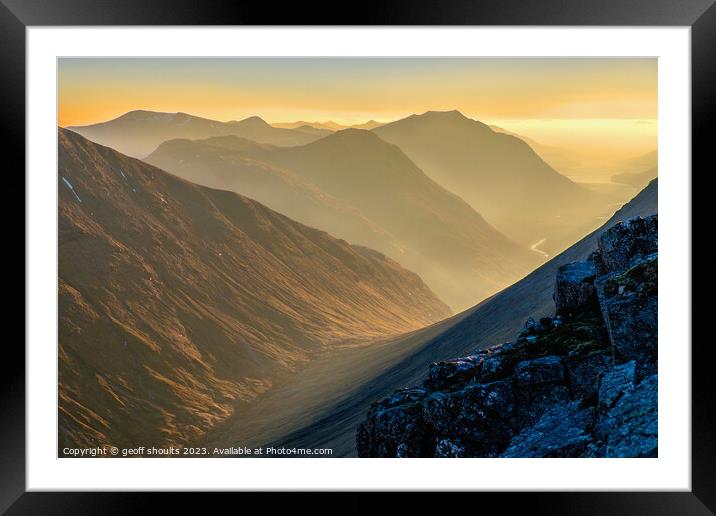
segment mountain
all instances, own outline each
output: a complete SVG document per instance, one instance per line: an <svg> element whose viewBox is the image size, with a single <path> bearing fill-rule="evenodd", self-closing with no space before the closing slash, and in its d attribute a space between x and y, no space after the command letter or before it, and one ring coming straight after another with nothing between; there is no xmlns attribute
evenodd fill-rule
<svg viewBox="0 0 716 516"><path fill-rule="evenodd" d="M350 126L351 128L360 129L371 130L384 125L384 124L371 119L367 122L361 124L357 124Z"/></svg>
<svg viewBox="0 0 716 516"><path fill-rule="evenodd" d="M246 156L273 152L276 148L233 136L200 140L177 139L163 143L144 161L185 179L209 187L237 192L261 203L293 219L344 238L349 241L381 250L392 256L402 255L398 239L370 220L357 209L322 190L294 171Z"/></svg>
<svg viewBox="0 0 716 516"><path fill-rule="evenodd" d="M362 124L347 125L339 124L333 121L321 122L307 122L303 121L279 123L272 124L274 127L294 129L307 126L317 129L327 130L332 132L350 128L371 130L384 124L374 120L370 120Z"/></svg>
<svg viewBox="0 0 716 516"><path fill-rule="evenodd" d="M222 122L198 117L184 113L167 113L138 110L127 113L115 119L97 124L67 128L97 143L109 146L125 154L140 158L145 157L164 141L176 138L200 139L214 136L235 135L257 142L285 146L300 145L319 139L324 134L314 134L310 132L276 128L271 126L259 117L252 117L239 121Z"/></svg>
<svg viewBox="0 0 716 516"><path fill-rule="evenodd" d="M620 183L640 188L647 184L652 180L658 176L658 169L656 167L640 172L627 172L615 175L611 178L613 182Z"/></svg>
<svg viewBox="0 0 716 516"><path fill-rule="evenodd" d="M423 170L433 179L451 191L457 192L499 230L527 246L544 238L551 255L574 242L573 233L576 227L584 234L598 225L597 217L608 213L609 198L581 187L557 172L540 158L529 145L519 138L493 131L489 126L466 117L458 111L440 112L430 111L420 115L413 115L377 128L372 131L386 141L397 145Z"/></svg>
<svg viewBox="0 0 716 516"><path fill-rule="evenodd" d="M332 121L324 122L317 122L297 121L294 122L282 122L272 123L271 125L276 128L295 129L301 127L311 127L315 129L324 130L332 132L346 128Z"/></svg>
<svg viewBox="0 0 716 516"><path fill-rule="evenodd" d="M356 430L374 401L387 397L397 389L424 382L429 364L475 353L497 343L506 342L515 338L526 319L532 317L536 320L554 313L555 305L552 297L558 268L568 263L585 260L597 247L600 236L619 222L639 216L646 217L658 212L658 182L654 179L646 188L614 214L605 224L515 284L469 310L429 327L364 350L358 357L357 352L342 359L351 364L350 368L335 362L330 363L330 370L342 372L331 377L331 386L340 385L341 390L330 397L331 403L317 397L308 399L311 404L295 408L301 415L303 426L292 426L283 420L267 420L262 429L265 440L281 446L314 447L332 447L336 456L356 456ZM265 410L273 414L280 414L283 409L278 395ZM319 364L314 364L310 378L319 376L321 371ZM280 426L285 430L282 435L270 430ZM321 392L321 385L312 385L317 392ZM261 435L257 430L253 435Z"/></svg>
<svg viewBox="0 0 716 516"><path fill-rule="evenodd" d="M545 145L530 138L510 131L495 125L490 125L489 128L498 133L506 134L521 139L531 147L539 156L543 160L558 172L564 175L568 175L578 170L580 166L580 162L576 153L569 149L550 145Z"/></svg>
<svg viewBox="0 0 716 516"><path fill-rule="evenodd" d="M237 194L195 185L152 166L92 142L71 131L59 129L59 231L59 446L122 446L179 444L193 441L230 416L241 417L236 408L252 401L317 357L332 350L414 330L447 317L448 309L417 276L374 250L350 244L285 217L252 200Z"/></svg>
<svg viewBox="0 0 716 516"><path fill-rule="evenodd" d="M246 142L233 138L208 139L201 142L166 142L146 160L182 177L201 182L214 181L219 173L224 184L211 184L253 196L258 200L305 223L313 225L353 242L374 247L418 274L438 296L456 310L465 308L518 280L542 261L540 255L517 245L496 230L465 202L430 179L397 147L385 142L368 130L346 129L307 145L289 148L247 146ZM329 218L341 204L353 218L345 227L342 221ZM262 176L251 171L260 161L267 173ZM198 145L206 145L225 150L196 150ZM281 170L285 172L280 185L271 178L279 176ZM309 191L325 194L322 205L317 203L321 194L308 194ZM303 197L304 201L291 204L287 200ZM303 211L308 204L315 210L309 214Z"/></svg>
<svg viewBox="0 0 716 516"><path fill-rule="evenodd" d="M301 125L294 128L295 131L302 132L320 137L326 136L332 133L334 131L327 129L318 128L310 125Z"/></svg>
<svg viewBox="0 0 716 516"><path fill-rule="evenodd" d="M626 160L619 164L618 168L621 173L640 173L647 170L658 168L658 150L653 150L642 155Z"/></svg>

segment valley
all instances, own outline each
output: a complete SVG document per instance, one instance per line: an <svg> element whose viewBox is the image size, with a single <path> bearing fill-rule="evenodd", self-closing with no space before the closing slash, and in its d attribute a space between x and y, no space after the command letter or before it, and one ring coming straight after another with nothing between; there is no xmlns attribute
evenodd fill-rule
<svg viewBox="0 0 716 516"><path fill-rule="evenodd" d="M423 379L428 363L464 355L513 337L527 317L551 314L553 274L562 263L586 258L600 233L624 217L656 213L656 179L613 215L620 199L651 175L630 172L623 185L601 187L574 183L551 168L518 136L488 127L455 111L425 113L387 124L368 123L356 128L300 123L272 127L257 116L237 122L218 122L190 115L135 111L112 121L59 132L60 252L60 442L92 446L108 443L220 447L290 446L333 449L335 457L355 456L355 430L372 402Z"/></svg>
<svg viewBox="0 0 716 516"><path fill-rule="evenodd" d="M596 247L599 236L618 222L638 216L646 217L658 212L658 184L655 179L631 201L618 211L601 227L554 258L519 282L473 308L430 327L398 339L401 348L410 349L405 353L394 353L381 363L381 372L374 371L364 377L351 371L342 380L342 384L353 386L345 389L332 406L316 403L308 413L315 421L273 441L275 445L306 447L329 447L334 449L334 456L356 456L355 440L357 426L364 418L372 402L386 397L398 389L418 384L424 380L430 363L472 354L482 349L513 340L529 317L537 318L554 314L553 288L556 272L561 265L586 259ZM371 350L361 357L361 361L371 362ZM340 367L334 366L336 371L341 371ZM273 439L273 433L266 435Z"/></svg>
<svg viewBox="0 0 716 516"><path fill-rule="evenodd" d="M198 186L66 130L59 129L59 371L60 443L78 445L161 445L190 443L232 416L237 403L250 402L333 347L348 347L392 335L398 336L446 318L451 312L418 276L376 251L351 244L293 221L244 196Z"/></svg>

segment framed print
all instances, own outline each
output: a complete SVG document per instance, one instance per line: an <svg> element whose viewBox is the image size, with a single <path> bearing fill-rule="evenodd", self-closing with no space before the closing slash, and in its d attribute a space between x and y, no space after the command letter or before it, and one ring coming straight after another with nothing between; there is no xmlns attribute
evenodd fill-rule
<svg viewBox="0 0 716 516"><path fill-rule="evenodd" d="M708 344L692 338L692 169L703 165L711 139L715 8L709 2L541 3L540 9L513 1L496 6L450 1L439 9L426 3L362 9L351 17L291 8L281 13L222 2L220 8L170 2L96 4L71 0L54 3L5 1L2 8L3 118L8 129L7 152L16 171L7 185L25 189L26 347L4 376L7 413L3 509L15 514L73 511L72 506L123 512L150 507L138 495L67 493L61 491L545 491L520 500L539 512L601 512L705 514L714 509L711 382Z"/></svg>

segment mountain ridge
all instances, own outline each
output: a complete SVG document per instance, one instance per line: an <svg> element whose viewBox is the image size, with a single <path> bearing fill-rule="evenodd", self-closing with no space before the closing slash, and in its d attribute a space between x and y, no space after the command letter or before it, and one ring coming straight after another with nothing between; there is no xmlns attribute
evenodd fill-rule
<svg viewBox="0 0 716 516"><path fill-rule="evenodd" d="M368 122L347 125L343 124L339 124L331 120L324 122L309 122L305 121L287 122L280 122L271 124L275 127L294 129L304 126L308 126L317 129L321 129L331 131L337 131L349 128L370 129L383 125L384 124L373 119L366 121Z"/></svg>
<svg viewBox="0 0 716 516"><path fill-rule="evenodd" d="M443 112L429 111L389 123L372 130L381 138L400 147L413 161L433 179L449 190L457 192L499 230L527 246L542 238L546 238L550 254L555 254L571 241L574 228L583 225L587 228L583 234L597 224L596 216L604 214L610 201L608 197L583 188L550 167L524 140L508 134L496 132L482 122L468 118L458 110Z"/></svg>
<svg viewBox="0 0 716 516"><path fill-rule="evenodd" d="M133 157L144 158L165 141L177 138L199 139L214 136L234 135L261 143L287 146L305 144L322 136L301 131L273 127L256 115L239 121L222 122L179 112L175 113L134 110L108 121L82 126L71 126L66 128L100 144L106 145Z"/></svg>
<svg viewBox="0 0 716 516"><path fill-rule="evenodd" d="M354 225L342 231L334 229L332 233L352 241L376 248L419 274L441 299L457 310L471 305L521 277L541 261L540 256L514 243L495 229L477 212L458 196L439 185L415 165L400 148L384 141L372 132L359 129L345 129L305 145L290 148L260 147L229 138L203 140L202 144L228 149L222 163L212 161L213 165L188 149L191 144L185 144L185 152L162 152L162 147L148 157L146 161L196 181L220 167L227 176L246 177L248 171L233 157L232 152L298 176L327 196L355 210L365 220L383 230L379 235L373 228L369 232ZM295 206L283 208L264 187L263 193L252 189L252 195L277 210L288 210L302 221L324 227L318 215L309 221L300 217ZM234 182L231 187L240 192L249 186ZM233 168L226 164L233 159ZM163 146L164 151L170 147L168 143Z"/></svg>

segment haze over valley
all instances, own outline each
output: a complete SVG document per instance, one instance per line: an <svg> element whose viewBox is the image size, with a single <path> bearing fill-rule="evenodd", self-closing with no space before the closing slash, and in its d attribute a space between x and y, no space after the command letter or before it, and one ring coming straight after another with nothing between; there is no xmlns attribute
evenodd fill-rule
<svg viewBox="0 0 716 516"><path fill-rule="evenodd" d="M212 177L212 186L231 189L249 195L290 216L350 241L373 247L385 253L419 274L440 297L455 310L462 310L498 291L521 277L540 262L539 255L512 241L496 230L465 202L429 178L398 148L385 142L371 132L349 128L307 145L289 148L247 145L246 141L229 138L209 139L198 142L168 141L148 157L147 161L185 178L202 182L202 178ZM256 165L271 170L271 187L265 181L267 174L254 174ZM303 197L303 202L286 203L288 196ZM342 206L343 217L337 219L333 206ZM274 178L283 177L277 189ZM222 170L220 179L214 174Z"/></svg>

